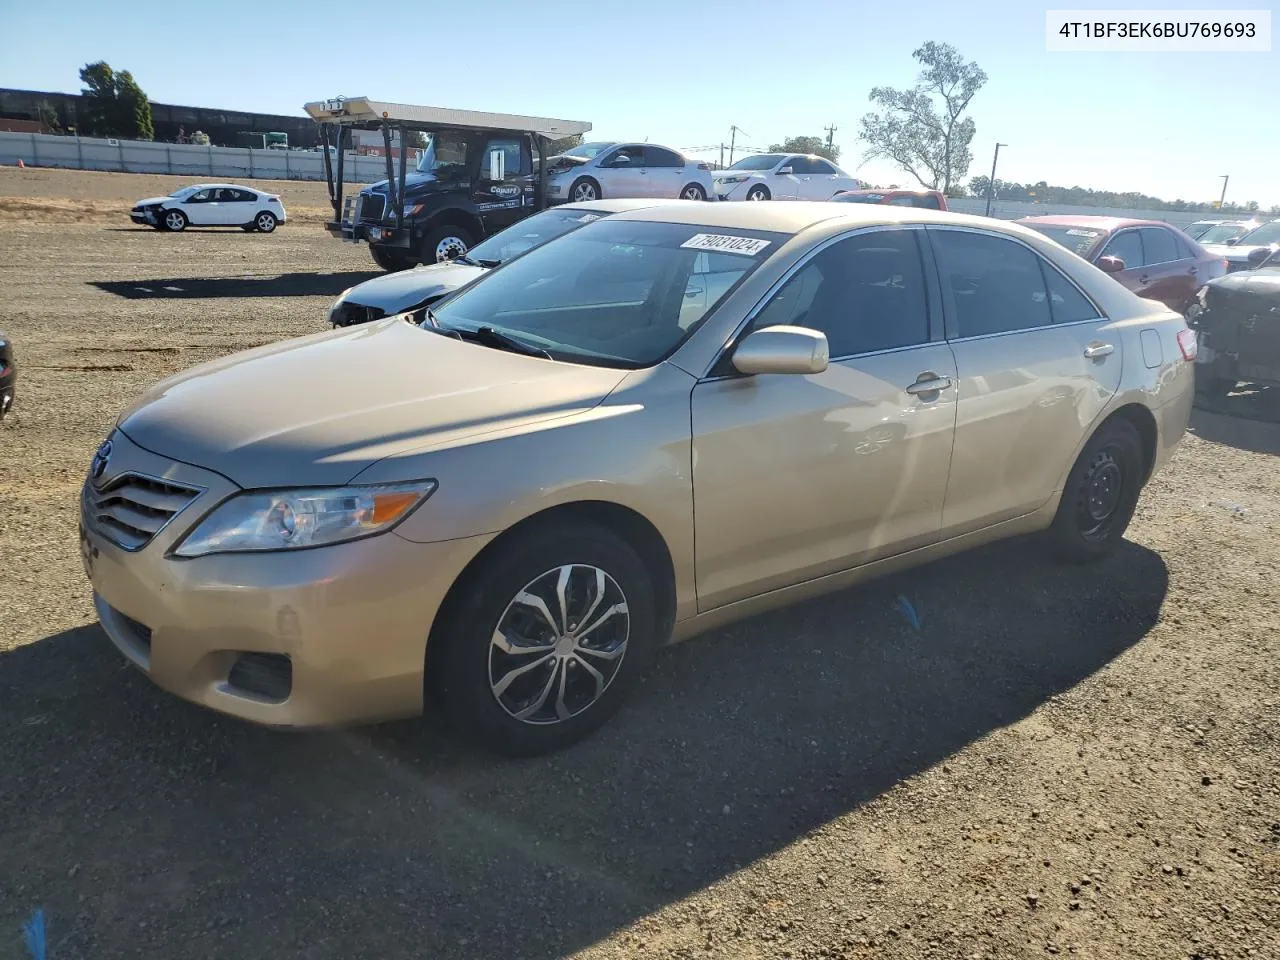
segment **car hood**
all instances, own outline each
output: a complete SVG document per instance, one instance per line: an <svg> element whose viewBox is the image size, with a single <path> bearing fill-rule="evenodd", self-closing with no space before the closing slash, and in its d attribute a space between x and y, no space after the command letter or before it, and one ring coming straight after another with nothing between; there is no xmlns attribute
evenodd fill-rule
<svg viewBox="0 0 1280 960"><path fill-rule="evenodd" d="M1238 245L1215 244L1202 244L1203 248L1212 255L1223 257L1233 262L1246 261L1253 250L1268 248L1269 244Z"/></svg>
<svg viewBox="0 0 1280 960"><path fill-rule="evenodd" d="M1273 298L1280 304L1280 267L1268 267L1262 269L1231 273L1208 281L1206 285L1215 289Z"/></svg>
<svg viewBox="0 0 1280 960"><path fill-rule="evenodd" d="M142 199L135 202L134 207L161 204L167 202L180 202L178 198L166 196L154 197Z"/></svg>
<svg viewBox="0 0 1280 960"><path fill-rule="evenodd" d="M456 263L438 263L418 267L377 277L354 286L343 293L338 301L380 309L386 314L402 312L418 306L430 299L438 298L459 288L487 272L486 268Z"/></svg>
<svg viewBox="0 0 1280 960"><path fill-rule="evenodd" d="M468 177L453 178L442 180L433 173L407 172L405 179L405 194L407 200L415 195L419 195L456 188L470 181ZM389 181L385 179L371 184L363 189L362 193L374 193L389 194Z"/></svg>
<svg viewBox="0 0 1280 960"><path fill-rule="evenodd" d="M712 171L712 178L715 180L724 179L730 177L762 177L769 171L752 171L740 170L736 171L724 170Z"/></svg>
<svg viewBox="0 0 1280 960"><path fill-rule="evenodd" d="M244 488L341 485L382 458L415 449L449 446L477 436L577 414L597 406L627 374L622 370L569 364L497 350L419 329L398 317L277 343L194 367L156 385L120 417L119 427L134 443L157 454L216 471Z"/></svg>

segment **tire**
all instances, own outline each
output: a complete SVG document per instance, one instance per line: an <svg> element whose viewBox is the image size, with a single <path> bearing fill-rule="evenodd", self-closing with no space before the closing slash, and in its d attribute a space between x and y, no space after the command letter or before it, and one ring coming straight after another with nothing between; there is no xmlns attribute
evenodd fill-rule
<svg viewBox="0 0 1280 960"><path fill-rule="evenodd" d="M429 264L446 262L464 254L475 243L468 230L451 225L446 225L429 230L422 242L420 258L420 263ZM453 250L452 255L445 255L445 251Z"/></svg>
<svg viewBox="0 0 1280 960"><path fill-rule="evenodd" d="M162 221L165 229L171 232L182 232L188 225L189 221L185 214L179 210L168 210L162 212Z"/></svg>
<svg viewBox="0 0 1280 960"><path fill-rule="evenodd" d="M510 756L533 756L559 750L587 736L610 719L651 660L658 643L655 592L650 573L634 549L610 530L593 524L569 522L526 530L504 545L471 576L432 634L429 646L426 697L440 704L447 726L458 735L493 752ZM588 611L594 619L587 649L562 630L556 588L563 570L572 570L567 589L569 620ZM512 653L494 641L513 625L537 644L536 652ZM514 602L527 593L541 597L554 626L533 606ZM620 601L625 609L603 618L600 610L614 610ZM599 601L596 588L603 579L606 595Z"/></svg>
<svg viewBox="0 0 1280 960"><path fill-rule="evenodd" d="M707 194L704 188L698 183L690 183L685 186L679 195L681 199L700 201L705 201L707 198Z"/></svg>
<svg viewBox="0 0 1280 960"><path fill-rule="evenodd" d="M1086 444L1069 473L1055 518L1048 532L1052 548L1063 559L1074 562L1087 562L1102 559L1117 549L1132 517L1143 484L1145 459L1141 438L1131 422L1120 416L1104 422Z"/></svg>
<svg viewBox="0 0 1280 960"><path fill-rule="evenodd" d="M568 197L569 202L587 202L604 198L598 181L590 177L580 177L573 182L569 188Z"/></svg>
<svg viewBox="0 0 1280 960"><path fill-rule="evenodd" d="M370 244L369 248L373 261L382 269L389 272L403 271L415 265L416 261L406 252L393 248L389 248Z"/></svg>
<svg viewBox="0 0 1280 960"><path fill-rule="evenodd" d="M261 211L256 216L253 222L253 229L259 232L269 234L274 232L278 223L277 219L270 211Z"/></svg>
<svg viewBox="0 0 1280 960"><path fill-rule="evenodd" d="M768 188L763 185L755 185L750 188L745 199L749 201L766 201L771 199L771 194Z"/></svg>

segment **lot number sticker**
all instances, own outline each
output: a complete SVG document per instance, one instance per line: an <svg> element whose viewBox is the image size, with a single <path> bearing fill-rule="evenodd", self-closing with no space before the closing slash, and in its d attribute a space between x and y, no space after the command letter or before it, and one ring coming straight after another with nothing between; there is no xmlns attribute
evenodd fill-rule
<svg viewBox="0 0 1280 960"><path fill-rule="evenodd" d="M771 244L772 241L745 237L709 234L698 234L681 244L682 248L711 251L749 256L755 256Z"/></svg>

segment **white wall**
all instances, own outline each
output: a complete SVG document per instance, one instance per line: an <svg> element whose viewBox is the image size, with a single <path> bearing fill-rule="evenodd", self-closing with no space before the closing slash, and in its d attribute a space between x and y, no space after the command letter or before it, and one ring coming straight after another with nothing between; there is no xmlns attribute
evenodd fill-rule
<svg viewBox="0 0 1280 960"><path fill-rule="evenodd" d="M1081 215L1108 216L1137 219L1161 220L1179 227L1184 227L1198 220L1230 218L1237 215L1208 212L1155 211L1135 209L1091 207L1056 204L1042 204L1018 201L1003 201L996 199L992 201L991 216L1003 219L1017 219L1030 216L1055 215ZM960 213L983 215L985 210L985 198L948 199L948 208Z"/></svg>
<svg viewBox="0 0 1280 960"><path fill-rule="evenodd" d="M293 180L321 180L325 178L322 154L317 152L218 147L5 132L0 132L0 165L16 165L20 158L26 165L90 170L189 176L222 179L249 178ZM385 178L385 159L380 157L362 157L347 152L344 162L344 179L348 182L371 182Z"/></svg>

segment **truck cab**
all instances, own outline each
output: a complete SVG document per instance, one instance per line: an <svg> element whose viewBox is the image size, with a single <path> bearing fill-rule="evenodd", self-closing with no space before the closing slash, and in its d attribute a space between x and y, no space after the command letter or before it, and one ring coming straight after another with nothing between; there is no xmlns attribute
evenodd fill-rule
<svg viewBox="0 0 1280 960"><path fill-rule="evenodd" d="M307 112L335 131L332 137L326 129L326 145L335 146L325 161L336 220L326 225L330 233L347 241L368 243L374 261L385 270L402 270L418 264L444 262L464 254L474 244L547 206L547 166L552 140L588 131L591 124L371 102L364 97L306 105ZM382 130L387 178L362 188L356 196L342 198L343 136L349 127ZM425 146L411 147L409 132L418 131Z"/></svg>

